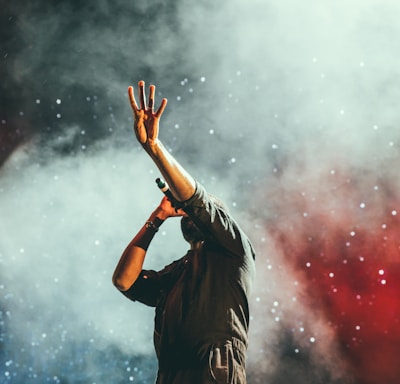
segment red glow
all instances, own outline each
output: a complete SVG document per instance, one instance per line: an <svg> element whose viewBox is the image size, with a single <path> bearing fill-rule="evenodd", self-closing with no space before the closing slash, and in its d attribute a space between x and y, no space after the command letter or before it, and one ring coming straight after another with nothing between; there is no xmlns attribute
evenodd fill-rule
<svg viewBox="0 0 400 384"><path fill-rule="evenodd" d="M301 221L300 234L296 232L297 225L284 226L274 235L292 263L305 274L308 288L308 297L321 308L327 320L335 330L343 354L355 373L358 384L398 384L400 380L400 295L400 224L393 212L388 212L389 223L382 225L382 219L375 216L373 221L369 220L366 226L357 225L355 231L349 227L349 218L328 220L326 215L319 215L324 219L316 219L317 215L311 213L307 219Z"/></svg>

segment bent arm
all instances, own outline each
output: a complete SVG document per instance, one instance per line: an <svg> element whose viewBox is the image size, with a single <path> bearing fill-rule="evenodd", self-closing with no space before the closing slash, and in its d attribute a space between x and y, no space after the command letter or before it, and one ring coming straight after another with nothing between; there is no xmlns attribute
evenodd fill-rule
<svg viewBox="0 0 400 384"><path fill-rule="evenodd" d="M159 227L167 218L181 216L184 212L180 209L176 210L166 196L165 198L164 196L159 205L152 213L146 222L125 249L117 265L112 278L113 284L121 291L126 291L135 283L143 268L143 265L147 250Z"/></svg>
<svg viewBox="0 0 400 384"><path fill-rule="evenodd" d="M145 257L149 246L153 238L159 227L165 219L159 209L156 209L150 216L147 222L142 227L123 252L114 272L112 279L113 284L121 291L126 291L134 284L142 270Z"/></svg>

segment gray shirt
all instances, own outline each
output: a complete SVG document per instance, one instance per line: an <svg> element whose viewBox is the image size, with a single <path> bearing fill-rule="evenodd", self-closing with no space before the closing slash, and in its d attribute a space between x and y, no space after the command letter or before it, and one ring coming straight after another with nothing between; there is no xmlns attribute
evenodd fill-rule
<svg viewBox="0 0 400 384"><path fill-rule="evenodd" d="M129 298L156 308L154 336L154 343L160 367L175 365L192 365L203 360L213 344L236 339L246 348L249 319L248 297L255 274L255 256L253 248L248 238L227 210L216 203L198 182L196 192L184 205L184 209L193 221L205 235L206 239L200 249L188 252L185 256L169 265L160 271L142 270L139 277L129 290L122 293Z"/></svg>

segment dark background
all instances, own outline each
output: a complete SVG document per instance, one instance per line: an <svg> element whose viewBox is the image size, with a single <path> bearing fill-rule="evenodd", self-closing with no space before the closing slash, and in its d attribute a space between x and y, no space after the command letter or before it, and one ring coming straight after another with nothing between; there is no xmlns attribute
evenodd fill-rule
<svg viewBox="0 0 400 384"><path fill-rule="evenodd" d="M0 383L153 383L157 366L152 345L153 310L125 300L111 284L111 275L123 249L161 198L154 181L158 173L134 139L127 87L142 79L157 86L157 99L169 98L160 133L161 139L182 164L211 191L222 197L251 237L257 250L257 281L250 303L252 312L248 366L248 383L319 383L395 384L399 376L399 228L399 67L400 29L397 18L400 8L394 0L281 2L275 1L147 1L0 1L0 364ZM160 232L146 261L149 267L159 268L183 254L187 245L178 241L179 225L171 219Z"/></svg>

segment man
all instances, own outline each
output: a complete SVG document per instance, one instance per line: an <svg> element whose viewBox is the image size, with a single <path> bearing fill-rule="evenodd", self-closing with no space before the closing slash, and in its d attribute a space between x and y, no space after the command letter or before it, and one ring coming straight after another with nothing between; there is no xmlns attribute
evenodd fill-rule
<svg viewBox="0 0 400 384"><path fill-rule="evenodd" d="M168 101L164 97L158 110L154 112L155 85L149 86L149 101L146 105L145 84L140 80L138 87L140 108L135 100L133 88L129 87L128 92L134 116L134 129L137 139L157 166L169 186L172 198L165 197L124 251L113 275L113 283L127 298L155 307L154 343L159 365L156 384L246 383L245 366L249 320L248 295L255 275L254 252L249 240L224 206L218 199L208 194L200 184L196 182L165 148L158 137L159 121ZM190 249L186 255L158 272L142 269L147 250L160 225L168 218L180 216L183 236L190 243Z"/></svg>

